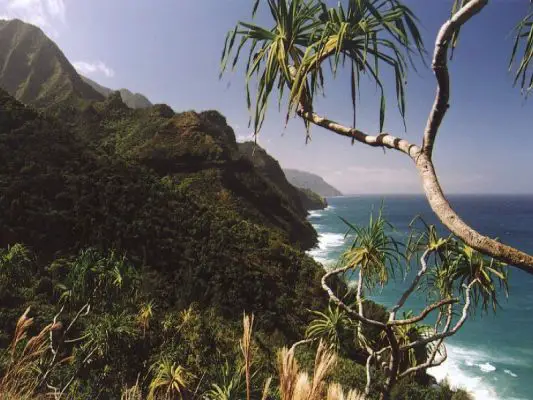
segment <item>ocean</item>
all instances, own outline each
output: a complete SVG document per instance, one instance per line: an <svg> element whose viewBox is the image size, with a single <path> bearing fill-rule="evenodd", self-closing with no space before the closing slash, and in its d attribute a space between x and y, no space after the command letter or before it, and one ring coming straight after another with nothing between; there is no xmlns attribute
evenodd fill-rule
<svg viewBox="0 0 533 400"><path fill-rule="evenodd" d="M497 312L484 315L479 312L467 321L461 330L447 341L448 360L444 364L428 371L439 380L447 379L452 386L464 388L470 392L476 400L494 400L533 399L533 276L516 269L511 269L509 280L509 295L507 299L502 295L501 307ZM427 223L437 224L441 233L448 233L438 222L424 197L403 195L377 196L364 195L328 198L329 207L324 210L311 212L309 219L319 234L319 245L308 253L326 266L335 263L349 242L349 238L345 240L346 226L339 216L355 224L366 224L372 210L376 213L383 202L384 217L397 229L395 235L402 236L407 235L409 223L415 215L421 215ZM451 204L467 223L481 232L527 252L533 253L533 196L479 195L448 196ZM368 297L386 306L391 306L398 298L406 284L400 279ZM415 310L422 307L423 299L415 296L407 306Z"/></svg>

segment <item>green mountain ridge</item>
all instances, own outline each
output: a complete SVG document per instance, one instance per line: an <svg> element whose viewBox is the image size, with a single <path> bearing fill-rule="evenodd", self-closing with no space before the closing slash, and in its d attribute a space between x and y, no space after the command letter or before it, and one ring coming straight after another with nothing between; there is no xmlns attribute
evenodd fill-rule
<svg viewBox="0 0 533 400"><path fill-rule="evenodd" d="M320 210L325 209L328 205L327 200L321 196L309 189L303 188L298 188L300 198L303 205L308 211L315 210Z"/></svg>
<svg viewBox="0 0 533 400"><path fill-rule="evenodd" d="M56 45L38 29L16 20L0 23L0 83L7 91L0 89L0 248L0 372L12 360L10 342L19 317L28 309L34 322L30 336L60 317L75 338L62 349L60 365L48 377L54 382L71 384L64 397L79 399L114 399L138 381L146 393L156 365L170 360L169 366L184 366L203 394L221 380L221 366L229 365L237 371L242 355L240 345L242 313L254 314L254 378L261 383L276 373L276 351L305 337L306 328L313 316L310 310L326 310L329 302L320 283L325 269L305 253L317 243L317 233L307 220L302 191L289 184L277 161L260 148L251 153L250 144L237 144L234 131L217 110L175 112L165 103L143 108L129 107L117 90L103 97L81 78ZM348 336L347 349L340 357L332 379L346 386L363 385L365 355ZM384 321L387 315L383 307L367 301L365 315ZM328 284L347 302L351 300L344 282L332 278ZM301 352L302 365L312 366L314 356L313 348ZM149 305L151 309L150 320L141 318ZM369 340L381 340L372 330L368 331ZM49 330L52 346L56 335ZM305 198L319 196L306 191Z"/></svg>
<svg viewBox="0 0 533 400"><path fill-rule="evenodd" d="M31 247L43 263L59 255L71 255L87 247L124 252L138 265L146 265L165 279L156 279L154 293L173 293L165 301L183 305L198 302L204 306L216 305L224 315L235 316L245 310L256 310L272 329L278 327L293 336L301 327L301 323L285 323L280 316L282 309L292 309L296 303L310 303L295 310L301 320L315 301L324 304L316 279L322 268L301 252L316 244L316 232L306 220L300 205L285 196L256 170L252 163L240 154L233 131L217 111L175 113L169 106L161 105L140 109L130 109L116 91L105 98L85 84L54 43L37 28L19 21L2 22L0 44L17 42L15 49L18 58L9 58L10 69L14 69L16 60L23 60L29 68L20 70L17 83L32 80L22 75L23 70L32 74L39 68L27 60L58 63L53 82L63 82L65 85L45 85L35 98L28 91L19 96L29 104L43 107L39 112L16 101L4 92L0 91L0 162L5 166L0 173L0 218L3 224L0 240L2 248L19 241ZM21 46L27 42L18 38L30 35L41 57L32 57L31 46ZM3 85L12 89L18 86L10 80L11 74L3 74ZM288 302L281 307L275 293L282 294ZM172 282L179 282L182 289L179 294L172 289ZM309 293L301 297L294 289ZM69 90L79 83L80 91Z"/></svg>
<svg viewBox="0 0 533 400"><path fill-rule="evenodd" d="M280 193L292 202L294 208L298 210L299 214L304 218L307 214L307 210L324 209L326 205L319 196L311 191L305 191L294 186L288 182L282 169L278 161L271 156L262 148L254 142L238 143L240 152L249 160L253 163L255 168L268 180L279 189Z"/></svg>
<svg viewBox="0 0 533 400"><path fill-rule="evenodd" d="M318 283L323 268L302 252L316 241L316 233L238 151L233 132L217 112L170 114L168 108L161 106L140 110L129 109L116 94L77 111L67 104L43 113L23 105L4 92L0 91L0 216L0 249L22 242L35 253L38 266L24 287L0 280L0 348L6 347L17 319L30 303L36 321L47 323L57 311L51 304L57 301L55 286L63 283L52 267L58 258L68 260L86 248L126 255L142 276L141 299L147 297L157 304L159 315L171 314L193 305L203 324L219 324L201 332L200 339L207 340L217 332L232 332L225 342L238 335L238 323L243 311L256 313L257 335L265 335L262 352L271 351L286 342L301 337L309 315L307 309L325 308L326 300ZM161 330L152 332L151 346L144 345L133 353L123 352L108 359L106 369L114 374L101 376L98 371L105 366L96 362L86 367L88 376L81 381L86 393L81 398L93 398L104 387L104 398L115 398L134 371L142 371L142 365L131 361L124 367L121 360L131 355L147 361L160 353ZM199 374L213 368L212 352L202 353L204 347L188 338L181 344L189 349L179 351L174 359ZM103 314L82 323L98 324L115 314ZM223 343L217 342L217 351L223 351Z"/></svg>
<svg viewBox="0 0 533 400"><path fill-rule="evenodd" d="M314 192L323 197L331 197L340 196L343 194L341 192L326 182L324 179L317 175L308 172L292 169L284 169L284 171L288 181L293 185L299 188L309 189Z"/></svg>
<svg viewBox="0 0 533 400"><path fill-rule="evenodd" d="M49 39L39 28L16 19L14 20L0 20L0 86L20 101L39 107L49 106L65 102L72 102L102 100L103 96L83 81L74 68L54 42Z"/></svg>
<svg viewBox="0 0 533 400"><path fill-rule="evenodd" d="M128 107L136 109L139 108L147 108L153 105L145 96L139 93L134 93L127 89L122 88L117 90L120 92L122 100ZM107 97L115 91L115 90L105 87L90 79L84 76L81 76L82 79L98 92L104 96Z"/></svg>

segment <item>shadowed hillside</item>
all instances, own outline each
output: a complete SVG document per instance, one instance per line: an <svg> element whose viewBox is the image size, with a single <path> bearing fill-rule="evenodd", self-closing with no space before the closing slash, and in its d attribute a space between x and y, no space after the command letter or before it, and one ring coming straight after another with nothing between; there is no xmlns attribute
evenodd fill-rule
<svg viewBox="0 0 533 400"><path fill-rule="evenodd" d="M290 184L280 166L278 161L271 156L262 148L254 142L238 143L240 152L249 160L253 163L256 169L268 180L279 189L280 193L290 201L295 209L299 211L301 216L307 216L307 210L323 209L328 205L320 196L308 189L301 189Z"/></svg>
<svg viewBox="0 0 533 400"><path fill-rule="evenodd" d="M145 96L139 93L133 93L127 89L119 89L120 94L123 101L128 107L136 109L139 108L145 108L149 107L153 105ZM107 97L114 92L114 90L107 88L88 78L83 76L81 76L83 80L91 86L91 87L104 96Z"/></svg>

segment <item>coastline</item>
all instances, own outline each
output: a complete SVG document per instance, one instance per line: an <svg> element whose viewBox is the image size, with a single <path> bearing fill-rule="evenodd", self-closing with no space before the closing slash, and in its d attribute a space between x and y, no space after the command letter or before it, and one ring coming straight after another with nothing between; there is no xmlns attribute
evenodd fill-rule
<svg viewBox="0 0 533 400"><path fill-rule="evenodd" d="M525 376L521 370L524 359L517 359L512 356L504 357L505 351L502 349L483 346L483 342L478 342L480 346L471 346L472 333L465 332L453 338L447 342L448 359L443 365L431 369L427 372L436 378L439 383L446 379L452 387L462 388L470 392L476 400L528 399L521 396L509 396L506 392L513 391L520 382L519 378ZM339 225L335 225L336 213L336 205L332 203L353 199L376 199L377 196L356 195L358 196L342 196L328 199L330 205L326 209L311 212L308 219L318 233L318 245L307 252L326 269L329 263L335 262L346 244L344 233ZM386 290L371 297L379 303L386 304L388 300ZM473 321L477 325L491 323L479 320ZM338 213L350 212L339 206ZM481 198L478 196L458 196L464 198ZM503 317L505 310L497 316ZM525 198L521 195L516 197ZM420 196L421 202L424 197ZM397 196L404 198L408 196ZM474 327L479 330L479 326Z"/></svg>

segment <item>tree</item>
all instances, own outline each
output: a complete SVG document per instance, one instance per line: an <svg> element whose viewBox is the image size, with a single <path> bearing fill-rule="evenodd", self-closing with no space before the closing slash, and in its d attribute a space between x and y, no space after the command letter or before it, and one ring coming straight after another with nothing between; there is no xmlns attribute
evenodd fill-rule
<svg viewBox="0 0 533 400"><path fill-rule="evenodd" d="M310 323L306 331L306 336L310 339L324 339L335 351L339 351L345 331L351 327L351 321L343 310L338 307L332 307L329 305L325 313L318 311L313 311L313 313L317 318Z"/></svg>
<svg viewBox="0 0 533 400"><path fill-rule="evenodd" d="M280 106L285 93L289 93L288 100L287 118L295 114L302 118L307 127L316 125L336 134L370 146L397 150L411 158L420 176L425 194L432 209L446 227L469 246L474 249L532 274L533 270L533 256L482 235L466 224L452 208L442 191L432 159L435 141L441 124L449 106L450 93L449 89L450 79L447 66L449 48L455 46L460 28L488 4L488 0L455 0L451 18L442 25L437 38L431 65L437 80L437 93L420 146L382 131L385 117L386 101L380 66L384 65L394 71L397 103L401 115L405 117L405 102L404 95L405 73L414 56L423 54L423 42L417 27L417 21L411 10L397 0L384 1L374 0L347 0L345 6L339 2L338 7L330 7L323 0L267 0L274 24L271 29L240 21L232 32L228 33L222 56L222 72L230 62L234 67L239 61L246 45L249 54L246 60L246 96L249 109L253 106L249 86L257 78L258 87L254 103L253 117L255 133L260 131L274 89L278 89ZM381 91L380 122L380 133L374 136L331 120L314 111L314 97L325 88L324 70L329 63L334 75L338 68L347 65L351 68L351 89L354 112L353 126L356 125L356 96L360 74L367 73L375 82ZM533 17L530 13L517 27L516 42L511 55L511 65L516 58L521 57L516 73L516 80L526 92L531 90L533 82L532 68L533 52ZM253 16L258 9L260 1L256 0L253 7Z"/></svg>
<svg viewBox="0 0 533 400"><path fill-rule="evenodd" d="M445 339L456 334L464 324L470 314L479 307L486 312L491 306L495 311L498 304L498 287L507 290L507 277L504 264L490 259L451 236L446 238L439 237L434 226L423 224L424 230L418 229L413 222L412 232L405 245L405 256L400 256L401 246L389 244L394 242L386 231L388 225L380 215L375 219L371 217L368 227L349 226L355 234L353 244L342 257L340 266L327 272L322 279L322 286L329 296L331 302L358 324L356 335L367 353L366 371L367 381L365 393L369 396L373 377L373 367L381 370L385 376L384 386L380 388L382 399L388 399L395 384L401 379L439 365L446 360L446 350L443 344ZM377 284L386 284L388 280L385 269L395 276L407 276L411 260L418 261L418 271L411 279L407 287L391 309L385 321L377 320L367 314L361 288L373 289ZM352 274L357 273L358 278L355 305L348 304L334 293L328 282L334 276L342 276L347 273ZM401 319L397 317L400 310L404 310L406 302L415 291L424 291L427 297L426 306L417 313L407 310ZM380 331L379 340L364 335L363 326L376 328ZM431 316L435 316L434 326L422 325Z"/></svg>

